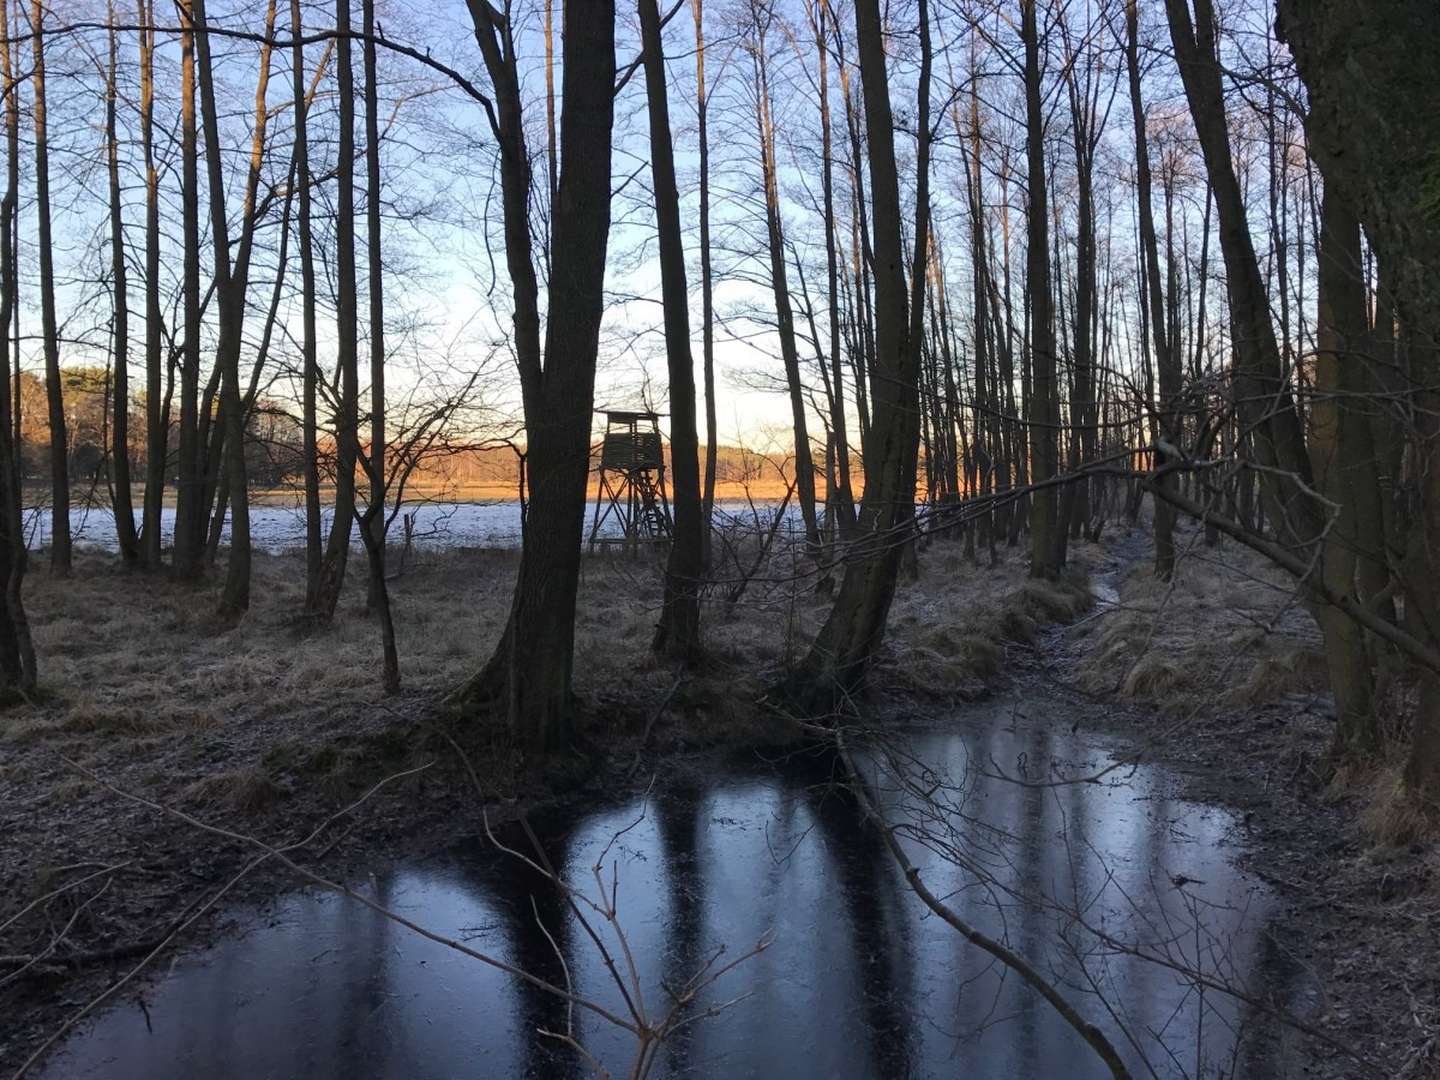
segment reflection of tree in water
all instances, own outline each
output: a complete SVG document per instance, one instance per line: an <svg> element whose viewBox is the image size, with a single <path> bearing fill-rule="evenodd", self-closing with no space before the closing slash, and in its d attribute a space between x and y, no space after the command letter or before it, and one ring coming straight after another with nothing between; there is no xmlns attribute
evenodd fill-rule
<svg viewBox="0 0 1440 1080"><path fill-rule="evenodd" d="M699 862L698 839L699 814L705 791L700 786L687 779L672 784L651 803L669 892L669 906L663 974L665 985L677 992L696 975L705 960L701 949L704 920L705 879ZM686 1025L665 1041L666 1063L671 1074L682 1075L689 1064L693 1025ZM654 1007L661 1016L672 1007L673 1001L667 992Z"/></svg>
<svg viewBox="0 0 1440 1080"><path fill-rule="evenodd" d="M916 1022L913 981L904 977L913 967L903 954L908 938L891 858L879 834L863 825L852 796L838 782L841 766L828 755L804 759L804 767L788 771L787 779L799 782L834 869L836 884L848 917L851 942L861 983L862 1008L877 1075L906 1076L913 1072L913 1029Z"/></svg>
<svg viewBox="0 0 1440 1080"><path fill-rule="evenodd" d="M565 987L565 971L555 951L558 946L571 964L572 930L568 907L561 889L541 872L513 855L496 852L469 865L475 888L491 897L510 947L509 959L519 968L558 987ZM559 1080L588 1074L575 1050L538 1033L541 1029L562 1034L567 1028L567 1001L523 979L513 981L518 999L524 1076ZM558 874L564 874L570 851L571 831L568 827L546 828L535 827L550 863ZM497 840L534 859L534 848L519 826L496 830ZM578 1037L586 1018L577 1007L574 1016Z"/></svg>

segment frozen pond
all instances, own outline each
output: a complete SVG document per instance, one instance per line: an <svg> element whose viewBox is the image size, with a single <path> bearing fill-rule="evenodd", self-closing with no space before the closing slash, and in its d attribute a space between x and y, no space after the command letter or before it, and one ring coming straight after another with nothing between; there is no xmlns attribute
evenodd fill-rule
<svg viewBox="0 0 1440 1080"><path fill-rule="evenodd" d="M663 1044L652 1076L709 1078L1032 1077L1103 1078L1109 1071L1043 1000L923 908L832 776L833 759L804 755L768 765L755 759L659 782L648 800L626 797L535 821L548 856L570 881L593 893L592 865L602 859L649 1011L664 1013L668 988L680 987L722 949L721 966L769 935L773 943L704 990L698 1007L717 1007ZM1253 1034L1271 1029L1269 1019L1175 970L1128 954L1115 940L1166 955L1219 981L1284 995L1288 976L1264 933L1274 905L1264 886L1238 872L1226 848L1234 823L1224 811L1175 799L1170 776L1155 768L1126 769L1099 783L1027 786L978 775L998 768L1033 779L1106 765L1107 751L1071 734L1072 705L1004 697L910 734L913 753L964 790L942 825L972 868L910 841L924 880L975 925L1020 951L1121 1047L1136 1076L1275 1076ZM239 916L242 933L173 963L141 1007L119 1003L50 1061L46 1077L166 1080L199 1077L566 1077L592 1074L578 1054L537 1033L566 1029L566 1004L547 992L426 940L345 897L306 892ZM551 882L478 839L440 857L400 866L356 887L406 917L557 984L622 1015L626 1006L597 949ZM575 1038L614 1075L626 1075L635 1051L633 1038L582 1007L575 1012ZM915 801L880 784L891 820L921 821ZM1112 938L1105 944L1062 912L1068 906Z"/></svg>
<svg viewBox="0 0 1440 1080"><path fill-rule="evenodd" d="M433 548L516 548L520 545L521 517L518 499L483 502L419 502L405 506L391 526L389 535L391 544L403 543L406 515L410 515L415 544ZM250 507L252 544L259 550L276 553L302 548L305 541L304 506L254 505ZM109 551L118 550L113 517L108 507L71 509L72 542ZM27 510L27 530L31 549L47 546L50 534L49 509ZM716 501L717 513L753 523L749 506L742 501ZM171 544L175 513L173 506L162 510L163 543ZM601 524L600 536L619 536L620 532L614 516ZM594 512L593 500L587 508L584 537L589 538ZM773 504L757 505L762 518L767 522L776 509ZM792 507L786 514L799 528L799 513ZM327 507L323 512L326 531L333 513ZM228 519L222 535L222 545L229 542ZM352 544L359 551L358 538Z"/></svg>

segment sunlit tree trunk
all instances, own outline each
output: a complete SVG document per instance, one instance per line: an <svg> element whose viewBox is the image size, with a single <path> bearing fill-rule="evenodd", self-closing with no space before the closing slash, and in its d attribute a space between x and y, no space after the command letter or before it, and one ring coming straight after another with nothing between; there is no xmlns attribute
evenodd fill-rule
<svg viewBox="0 0 1440 1080"><path fill-rule="evenodd" d="M823 208L826 245L831 375L831 423L836 491L831 503L838 518L838 536L847 540L854 531L854 504L841 346L839 280L840 273L834 195L834 164L832 123L829 98L829 77L827 20L834 21L828 0L810 0L810 14L815 32L819 70L819 114L821 127Z"/></svg>
<svg viewBox="0 0 1440 1080"><path fill-rule="evenodd" d="M542 754L567 749L573 738L574 621L589 466L594 386L610 220L610 175L615 67L614 8L611 0L565 0L561 66L560 175L552 218L548 321L543 353L540 345L538 287L532 253L529 209L531 166L526 148L516 50L508 22L483 0L467 0L476 35L495 93L491 119L499 143L506 257L514 296L514 343L525 411L530 498L523 530L521 560L509 620L489 663L455 695L460 703L472 706L502 702L514 737L528 752Z"/></svg>
<svg viewBox="0 0 1440 1080"><path fill-rule="evenodd" d="M702 315L702 367L705 399L706 451L702 491L704 560L707 567L711 564L711 550L718 450L718 430L714 364L714 307L711 247L708 114L709 102L705 72L705 43L703 23L703 0L693 0L696 46L698 168L699 172L699 231Z"/></svg>
<svg viewBox="0 0 1440 1080"><path fill-rule="evenodd" d="M308 130L309 100L305 92L304 77L305 65L300 0L290 0L292 43L292 86L293 90L295 179L299 199L297 240L300 258L302 285L302 464L306 520L306 588L305 611L315 613L317 604L322 557L322 514L320 501L317 435L317 388L318 382L316 292L311 216L311 172L309 163Z"/></svg>
<svg viewBox="0 0 1440 1080"><path fill-rule="evenodd" d="M776 314L777 331L789 395L794 441L796 487L807 543L813 552L820 548L815 488L815 469L810 445L804 387L801 378L786 264L785 239L780 207L775 140L768 76L766 25L774 13L752 6L752 18L755 34L752 50L761 168L764 186L770 278Z"/></svg>
<svg viewBox="0 0 1440 1080"><path fill-rule="evenodd" d="M356 510L355 474L359 456L357 299L354 222L354 93L350 38L350 0L336 0L336 53L339 99L339 117L336 208L337 365L340 385L336 422L336 490L332 524L322 561L316 593L315 612L326 620L334 615L344 583Z"/></svg>
<svg viewBox="0 0 1440 1080"><path fill-rule="evenodd" d="M183 340L180 361L180 397L175 521L172 559L175 574L183 579L195 576L200 570L200 525L204 511L202 500L203 477L200 471L199 399L201 302L199 260L200 254L198 149L195 94L195 39L193 13L190 3L181 0L176 4L182 30L181 148Z"/></svg>
<svg viewBox="0 0 1440 1080"><path fill-rule="evenodd" d="M687 664L700 657L700 585L703 572L703 534L705 527L701 498L693 368L688 311L688 292L669 112L661 21L657 0L638 0L647 94L653 191L656 212L669 388L671 463L673 487L674 534L666 567L664 605L653 642L654 650Z"/></svg>
<svg viewBox="0 0 1440 1080"><path fill-rule="evenodd" d="M246 415L239 374L259 180L268 115L267 96L276 17L276 0L269 0L255 98L252 146L244 194L241 239L232 266L218 119L219 109L215 88L205 0L192 0L192 14L196 31L196 58L206 150L219 329L216 357L220 378L220 422L223 431L222 460L215 464L225 479L224 487L229 501L231 540L226 576L220 604L220 614L233 617L248 609L250 597L251 551L247 476L244 452Z"/></svg>
<svg viewBox="0 0 1440 1080"><path fill-rule="evenodd" d="M922 324L921 314L908 311L901 208L894 141L894 125L878 0L856 0L856 38L863 88L873 203L876 355L871 384L874 409L864 462L865 480L857 532L835 603L805 660L789 680L785 690L796 707L812 715L829 712L859 685L882 640L913 513L920 422L917 389L921 343L911 335ZM926 3L919 4L922 56L918 91L920 98L916 163L919 195L911 276L918 303L923 303L923 283L928 231L928 204L930 39Z"/></svg>
<svg viewBox="0 0 1440 1080"><path fill-rule="evenodd" d="M377 62L373 0L362 0L364 47L366 156L367 176L367 257L370 333L371 422L368 460L357 444L355 452L365 463L370 485L369 502L359 526L369 568L368 599L381 624L382 654L382 685L390 694L400 689L398 649L386 576L385 518L386 497L385 350L382 247L380 147Z"/></svg>
<svg viewBox="0 0 1440 1080"><path fill-rule="evenodd" d="M59 363L59 334L57 321L52 231L46 89L44 21L47 6L44 0L34 0L31 11L35 180L42 333L50 439L51 504L51 572L57 576L67 576L71 569L71 546L68 445L62 374Z"/></svg>
<svg viewBox="0 0 1440 1080"><path fill-rule="evenodd" d="M126 566L138 565L141 553L133 515L129 446L129 310L126 262L124 244L117 125L116 118L118 93L117 84L119 48L112 0L107 13L111 28L108 34L109 56L105 113L109 194L113 321L113 396L111 462L113 485L113 511L120 554Z"/></svg>
<svg viewBox="0 0 1440 1080"><path fill-rule="evenodd" d="M0 612L0 681L27 695L36 685L36 660L23 601L23 582L28 560L23 524L23 494L14 443L11 373L7 356L0 364L0 586L4 589ZM6 336L18 303L18 271L15 256L19 179L19 129L18 80L9 40L0 44L0 74L3 84L7 155L5 189L0 204L0 339ZM0 0L0 26L8 36L11 24L7 0Z"/></svg>
<svg viewBox="0 0 1440 1080"><path fill-rule="evenodd" d="M139 30L140 75L140 133L145 172L146 221L145 225L146 363L146 476L141 533L144 563L151 570L161 567L163 543L163 501L167 475L168 419L162 410L164 389L163 319L160 294L160 250L159 173L154 144L154 29ZM153 25L153 0L137 0L137 15L142 26Z"/></svg>

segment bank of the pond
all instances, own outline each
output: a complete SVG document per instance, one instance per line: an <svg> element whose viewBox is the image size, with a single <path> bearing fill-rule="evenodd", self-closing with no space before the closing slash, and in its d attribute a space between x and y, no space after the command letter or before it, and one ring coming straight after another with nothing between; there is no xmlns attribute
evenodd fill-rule
<svg viewBox="0 0 1440 1080"><path fill-rule="evenodd" d="M1315 657L1319 634L1293 596L1293 584L1249 552L1229 545L1212 550L1187 528L1179 576L1171 586L1154 582L1149 534L1139 530L1117 537L1095 568L1097 585L1112 599L1077 624L1047 630L1032 662L1057 693L1084 707L1104 702L1106 709L1087 712L1099 730L1123 737L1133 745L1134 760L1162 766L1182 781L1179 793L1188 800L1227 808L1241 825L1240 865L1273 888L1281 906L1269 930L1276 953L1310 974L1291 1009L1334 1041L1297 1037L1285 1070L1266 1075L1338 1079L1369 1075L1400 1078L1440 1077L1440 859L1433 833L1390 843L1363 824L1375 794L1328 760L1334 708ZM1373 1063L1369 1071L1344 1051L1346 1047Z"/></svg>

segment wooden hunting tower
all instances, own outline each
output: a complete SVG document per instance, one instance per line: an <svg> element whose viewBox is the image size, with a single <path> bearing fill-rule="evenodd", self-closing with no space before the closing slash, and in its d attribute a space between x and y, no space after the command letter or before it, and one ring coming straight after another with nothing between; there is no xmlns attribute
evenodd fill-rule
<svg viewBox="0 0 1440 1080"><path fill-rule="evenodd" d="M601 451L596 502L589 542L592 552L597 544L622 544L633 550L640 544L667 541L672 538L672 525L666 493L664 453L657 412L606 411L607 425ZM600 529L613 518L618 526L618 533L601 534Z"/></svg>

